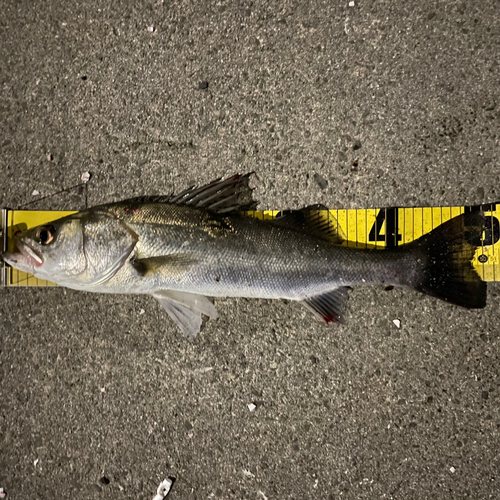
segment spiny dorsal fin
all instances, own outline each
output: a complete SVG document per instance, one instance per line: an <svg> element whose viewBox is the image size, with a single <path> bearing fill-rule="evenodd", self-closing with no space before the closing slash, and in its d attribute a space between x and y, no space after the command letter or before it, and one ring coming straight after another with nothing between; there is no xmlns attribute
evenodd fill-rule
<svg viewBox="0 0 500 500"><path fill-rule="evenodd" d="M324 319L326 323L335 322L343 323L348 295L351 288L346 286L343 286L327 292L323 294L311 297L300 302L314 313L318 317Z"/></svg>
<svg viewBox="0 0 500 500"><path fill-rule="evenodd" d="M199 208L203 208L216 213L223 214L236 213L244 211L255 210L257 203L253 198L252 194L253 190L249 185L249 179L253 172L244 175L240 174L236 174L226 179L219 178L206 185L199 187L191 186L177 195L173 194L169 196L140 197L129 200L126 202L147 203L170 203L180 205L187 205Z"/></svg>
<svg viewBox="0 0 500 500"><path fill-rule="evenodd" d="M340 244L347 239L338 224L337 220L333 217L325 206L317 204L297 210L281 211L272 222L277 225L319 237L335 244Z"/></svg>

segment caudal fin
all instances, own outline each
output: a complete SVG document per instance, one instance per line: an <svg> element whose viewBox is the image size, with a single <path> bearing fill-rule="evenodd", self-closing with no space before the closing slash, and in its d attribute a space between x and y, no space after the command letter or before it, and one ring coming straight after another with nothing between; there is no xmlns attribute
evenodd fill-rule
<svg viewBox="0 0 500 500"><path fill-rule="evenodd" d="M484 216L479 212L468 212L451 219L407 246L414 254L422 267L413 284L414 288L422 292L466 308L484 308L486 304L486 283L482 281L472 265L471 261L480 242L485 225Z"/></svg>

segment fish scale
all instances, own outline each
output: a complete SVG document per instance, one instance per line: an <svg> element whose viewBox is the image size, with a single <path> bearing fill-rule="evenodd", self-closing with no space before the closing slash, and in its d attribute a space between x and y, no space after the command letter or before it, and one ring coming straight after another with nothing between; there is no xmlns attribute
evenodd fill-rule
<svg viewBox="0 0 500 500"><path fill-rule="evenodd" d="M412 264L412 255L399 252L374 253L368 262L364 251L335 246L325 240L287 228L275 226L267 222L240 216L232 216L230 230L215 234L211 228L217 220L196 209L178 206L151 205L134 212L126 212L122 219L124 223L140 236L136 247L139 257L145 258L183 253L192 255L195 263L187 270L167 266L157 275L139 280L133 266L132 260L101 289L110 293L120 293L124 286L127 291L134 287L137 293L151 293L159 289L170 289L189 292L195 287L198 293L211 296L242 296L299 300L319 294L345 284L380 283L390 279L393 284L407 285L406 275ZM159 220L165 221L160 226ZM192 224L193 219L199 223Z"/></svg>

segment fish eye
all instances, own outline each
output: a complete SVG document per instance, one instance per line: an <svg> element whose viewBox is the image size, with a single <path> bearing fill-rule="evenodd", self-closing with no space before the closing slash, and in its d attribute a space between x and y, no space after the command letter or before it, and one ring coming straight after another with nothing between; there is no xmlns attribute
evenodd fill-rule
<svg viewBox="0 0 500 500"><path fill-rule="evenodd" d="M43 245L47 245L51 243L54 239L55 233L55 228L52 226L42 226L37 230L35 235L39 243Z"/></svg>

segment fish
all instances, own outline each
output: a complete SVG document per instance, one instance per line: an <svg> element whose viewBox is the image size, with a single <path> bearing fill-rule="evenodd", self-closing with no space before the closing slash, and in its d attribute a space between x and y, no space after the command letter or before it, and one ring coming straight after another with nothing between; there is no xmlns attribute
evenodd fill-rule
<svg viewBox="0 0 500 500"><path fill-rule="evenodd" d="M217 309L208 297L238 297L288 300L298 302L327 323L344 322L349 289L359 285L388 285L409 288L466 308L484 308L486 304L486 284L475 271L471 262L486 226L483 212L468 212L453 218L411 243L391 249L380 250L346 247L346 239L334 218L321 216L325 206L317 205L280 212L275 219L263 220L247 215L257 206L250 183L251 173L216 180L201 187L193 186L179 193L166 196L140 197L93 207L25 231L16 235L14 252L3 253L3 260L12 267L72 289L90 292L121 294L148 294L156 299L187 338L194 339L201 330L202 315L217 318Z"/></svg>

